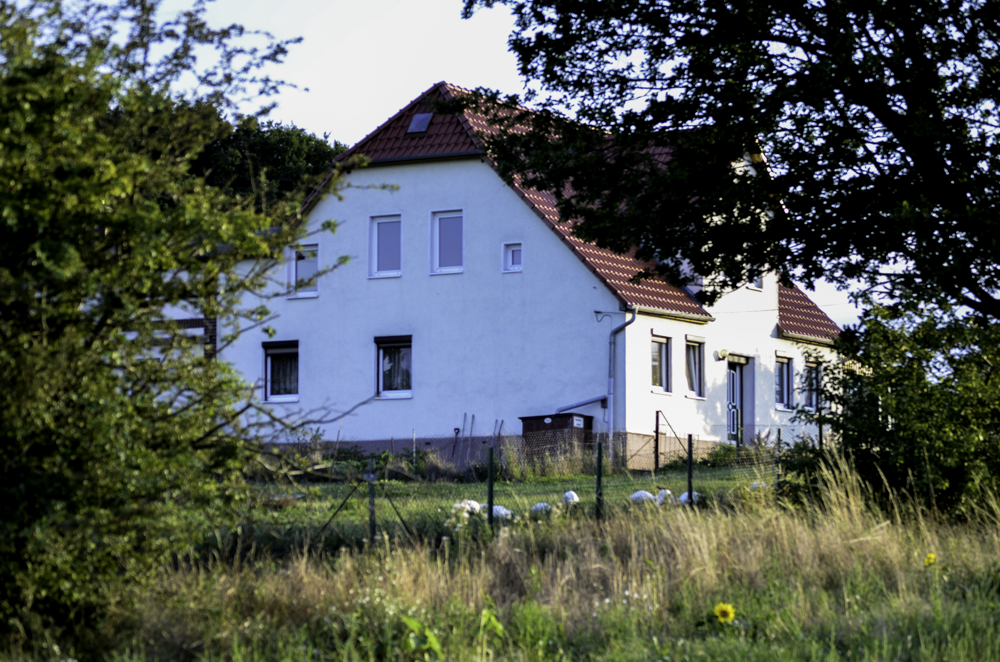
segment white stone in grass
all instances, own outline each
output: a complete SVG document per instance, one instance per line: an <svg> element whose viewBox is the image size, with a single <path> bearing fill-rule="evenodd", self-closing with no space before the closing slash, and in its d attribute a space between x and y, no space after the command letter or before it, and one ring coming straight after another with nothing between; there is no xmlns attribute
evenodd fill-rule
<svg viewBox="0 0 1000 662"><path fill-rule="evenodd" d="M761 481L755 481L748 487L753 490L760 489L764 489L768 488L768 483Z"/></svg>
<svg viewBox="0 0 1000 662"><path fill-rule="evenodd" d="M570 490L566 492L563 496L563 503L567 506L571 506L579 503L580 501L579 497L575 491Z"/></svg>
<svg viewBox="0 0 1000 662"><path fill-rule="evenodd" d="M658 493L656 497L657 504L662 506L665 502L668 503L672 502L673 500L671 491L667 489L661 489Z"/></svg>
<svg viewBox="0 0 1000 662"><path fill-rule="evenodd" d="M551 505L545 502L540 502L532 506L530 510L532 513L541 514L546 514L550 513L552 509Z"/></svg>
<svg viewBox="0 0 1000 662"><path fill-rule="evenodd" d="M678 503L683 504L687 504L692 500L688 492L684 492L678 499ZM701 499L701 494L695 491L693 494L693 502L698 503Z"/></svg>
<svg viewBox="0 0 1000 662"><path fill-rule="evenodd" d="M512 511L501 505L493 505L493 517L496 519L510 519L513 515Z"/></svg>
<svg viewBox="0 0 1000 662"><path fill-rule="evenodd" d="M656 497L651 493L644 490L640 490L630 495L629 499L634 503L639 504L656 502Z"/></svg>

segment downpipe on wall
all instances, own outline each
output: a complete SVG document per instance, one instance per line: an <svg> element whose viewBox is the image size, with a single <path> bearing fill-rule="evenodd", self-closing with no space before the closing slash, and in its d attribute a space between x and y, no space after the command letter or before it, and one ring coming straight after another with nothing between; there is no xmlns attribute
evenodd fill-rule
<svg viewBox="0 0 1000 662"><path fill-rule="evenodd" d="M609 337L609 358L608 391L607 399L608 405L608 413L609 421L608 425L609 433L609 440L613 440L613 436L615 432L615 422L614 383L616 363L616 335L635 321L637 314L637 308L630 304L626 306L626 311L631 312L631 318L611 330ZM614 460L614 446L612 442L609 446L609 460Z"/></svg>

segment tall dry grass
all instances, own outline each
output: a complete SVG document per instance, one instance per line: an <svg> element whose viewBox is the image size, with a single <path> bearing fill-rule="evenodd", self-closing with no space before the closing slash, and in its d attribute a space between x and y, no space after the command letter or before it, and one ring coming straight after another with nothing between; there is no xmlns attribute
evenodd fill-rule
<svg viewBox="0 0 1000 662"><path fill-rule="evenodd" d="M164 572L154 591L141 597L139 611L132 616L130 642L147 656L173 659L233 655L231 651L301 641L304 648L337 651L345 658L402 654L407 632L400 619L403 614L437 631L452 659L472 659L482 631L477 618L485 608L494 611L507 630L498 641L504 657L532 659L548 645L571 650L570 660L632 635L643 640L716 636L704 619L718 601L733 603L743 624L743 641L815 641L833 651L890 644L908 631L941 631L950 638L970 605L988 604L1000 554L1000 507L995 500L970 522L946 523L897 498L887 512L872 506L865 488L844 463L824 476L817 502L803 508L790 508L761 493L745 493L731 505L706 509L640 507L600 522L571 516L548 521L523 521L504 528L491 540L420 541L396 545L380 543L363 552L346 551L331 556L306 548L290 563L245 559L209 567L199 564ZM974 623L967 640L996 635L996 614ZM935 553L936 564L925 567L926 554Z"/></svg>

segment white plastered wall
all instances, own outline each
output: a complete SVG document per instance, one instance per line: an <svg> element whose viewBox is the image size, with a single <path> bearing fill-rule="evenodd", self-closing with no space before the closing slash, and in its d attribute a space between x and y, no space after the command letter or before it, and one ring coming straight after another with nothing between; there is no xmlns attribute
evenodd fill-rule
<svg viewBox="0 0 1000 662"><path fill-rule="evenodd" d="M769 275L764 278L762 289L744 287L726 294L708 310L716 320L701 324L642 313L626 331L626 353L628 392L626 428L629 432L650 435L655 431L656 411L661 411L679 436L690 434L703 439L717 439L725 437L728 360L719 354L723 349L730 355L747 358L743 381L744 425L762 428L769 426L798 426L792 410L775 407L775 368L778 352L791 359L795 376L795 402L801 402L804 372L808 356L832 357L832 350L823 346L795 342L778 337L778 282L776 276ZM685 347L687 335L704 338L704 398L694 397L688 393L685 368ZM671 389L666 393L652 386L650 344L655 336L670 338Z"/></svg>
<svg viewBox="0 0 1000 662"><path fill-rule="evenodd" d="M373 401L323 430L326 438L363 439L448 436L466 417L476 416L475 434L491 434L497 421L504 420L504 433L521 433L519 417L554 413L556 408L604 394L607 388L609 321L597 322L594 310L612 311L615 326L625 319L616 298L486 163L468 159L382 166L354 171L342 202L331 196L318 203L309 216L311 228L331 218L340 223L336 234L322 233L304 243L318 243L320 268L333 264L340 255L350 256L350 262L320 280L316 298L277 298L265 303L279 317L270 324L277 332L272 340L259 331L246 332L224 354L250 382L261 379L264 363L262 341L299 341L299 402L274 405L277 410L291 412L329 406L331 412L343 411L375 394L376 364L374 337L412 335L412 398ZM461 210L464 218L464 271L457 274L431 275L431 217L435 211ZM402 222L402 275L397 278L369 278L369 226L371 216L400 214ZM519 274L502 272L502 248L507 241L523 243L523 269ZM595 429L606 429L604 409L595 404L574 411L595 416ZM382 183L399 186L394 193L363 188ZM619 427L623 427L625 401L619 400ZM625 343L619 342L621 375Z"/></svg>

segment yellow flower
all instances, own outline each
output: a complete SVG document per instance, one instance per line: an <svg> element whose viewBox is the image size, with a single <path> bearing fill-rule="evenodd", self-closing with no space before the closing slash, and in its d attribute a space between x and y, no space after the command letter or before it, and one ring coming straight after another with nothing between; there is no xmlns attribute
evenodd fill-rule
<svg viewBox="0 0 1000 662"><path fill-rule="evenodd" d="M714 609L714 613L720 623L725 624L734 620L735 616L735 608L730 604L719 602Z"/></svg>
<svg viewBox="0 0 1000 662"><path fill-rule="evenodd" d="M932 552L927 554L924 561L925 567L930 567L936 563L936 554Z"/></svg>

